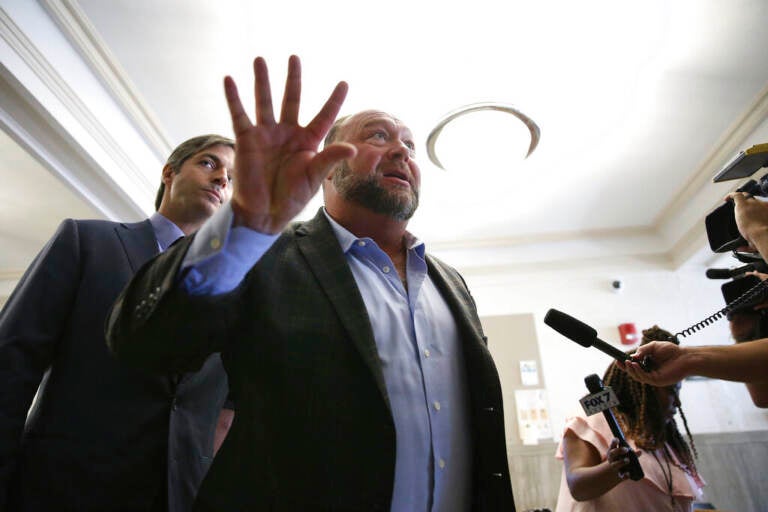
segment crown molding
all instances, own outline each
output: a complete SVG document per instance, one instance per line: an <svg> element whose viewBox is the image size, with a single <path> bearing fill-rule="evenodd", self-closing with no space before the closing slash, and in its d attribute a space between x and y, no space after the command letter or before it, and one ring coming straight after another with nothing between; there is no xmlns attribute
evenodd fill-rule
<svg viewBox="0 0 768 512"><path fill-rule="evenodd" d="M104 170L55 119L30 96L26 94L23 86L16 81L0 63L0 125L8 135L54 175L61 179L71 190L108 219L121 220L139 219L146 216L141 206L114 181Z"/></svg>
<svg viewBox="0 0 768 512"><path fill-rule="evenodd" d="M654 228L659 235L667 240L670 247L668 255L677 267L682 266L703 248L708 248L704 219L705 215L721 204L725 194L736 189L743 181L734 180L728 184L716 184L712 182L712 177L739 152L751 144L750 140L768 131L766 123L768 116L768 83L758 94L750 107L739 116L723 134L713 148L702 160L692 174L692 178L679 190L675 197L654 220Z"/></svg>
<svg viewBox="0 0 768 512"><path fill-rule="evenodd" d="M135 161L73 89L5 10L0 6L0 47L5 43L3 60L0 64L0 91L3 101L0 107L0 123L13 138L107 218L124 220L144 217L146 213L133 198L152 198L154 187Z"/></svg>
<svg viewBox="0 0 768 512"><path fill-rule="evenodd" d="M697 167L692 180L681 188L666 208L659 213L654 222L654 226L660 226L675 218L695 197L701 189L712 185L712 177L743 148L745 140L768 119L768 84L766 84L753 100L752 105L739 116L722 135L718 141Z"/></svg>
<svg viewBox="0 0 768 512"><path fill-rule="evenodd" d="M461 250L505 247L509 248L516 247L586 240L595 242L613 239L655 236L655 232L652 228L640 227L631 227L627 228L618 228L600 229L527 234L513 237L483 238L467 239L459 241L433 241L429 243L430 250Z"/></svg>
<svg viewBox="0 0 768 512"><path fill-rule="evenodd" d="M120 106L160 161L164 161L173 148L167 133L162 129L162 124L154 114L129 78L127 74L88 18L76 0L39 0L43 7L58 26L64 35L78 52L111 95Z"/></svg>

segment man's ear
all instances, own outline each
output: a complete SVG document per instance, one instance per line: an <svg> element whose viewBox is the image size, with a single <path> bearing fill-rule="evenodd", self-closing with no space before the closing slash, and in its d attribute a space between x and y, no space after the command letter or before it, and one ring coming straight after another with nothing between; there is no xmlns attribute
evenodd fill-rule
<svg viewBox="0 0 768 512"><path fill-rule="evenodd" d="M162 181L167 188L169 187L173 180L175 174L173 170L169 164L167 164L163 167L162 174Z"/></svg>

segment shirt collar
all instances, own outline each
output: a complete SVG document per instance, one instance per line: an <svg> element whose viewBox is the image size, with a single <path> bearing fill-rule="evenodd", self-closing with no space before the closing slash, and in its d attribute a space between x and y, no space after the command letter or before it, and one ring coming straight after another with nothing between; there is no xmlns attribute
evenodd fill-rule
<svg viewBox="0 0 768 512"><path fill-rule="evenodd" d="M323 206L322 210L326 218L329 222L339 242L344 253L346 254L354 243L360 239L353 234L332 218ZM425 250L425 244L412 234L406 231L404 236L407 249L414 250L423 259ZM365 238L368 240L375 242L369 238Z"/></svg>
<svg viewBox="0 0 768 512"><path fill-rule="evenodd" d="M169 246L179 238L184 236L184 234L178 226L158 212L154 212L149 219L161 252L166 250Z"/></svg>

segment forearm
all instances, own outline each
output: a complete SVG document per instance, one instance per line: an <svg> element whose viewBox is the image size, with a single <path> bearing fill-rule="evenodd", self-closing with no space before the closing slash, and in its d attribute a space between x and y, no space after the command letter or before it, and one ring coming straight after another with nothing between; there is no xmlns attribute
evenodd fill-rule
<svg viewBox="0 0 768 512"><path fill-rule="evenodd" d="M768 381L757 381L759 382L746 383L747 390L749 391L751 398L755 406L761 408L768 408Z"/></svg>
<svg viewBox="0 0 768 512"><path fill-rule="evenodd" d="M768 367L768 337L750 342L724 346L706 346L686 347L682 348L686 375L698 375L718 379L742 382L753 382L765 379L765 372Z"/></svg>
<svg viewBox="0 0 768 512"><path fill-rule="evenodd" d="M568 472L566 476L569 489L573 498L579 501L585 501L597 498L609 491L623 481L618 475L618 471L614 468L606 460L595 466L575 468Z"/></svg>
<svg viewBox="0 0 768 512"><path fill-rule="evenodd" d="M106 338L109 347L118 359L132 366L156 373L196 371L210 354L221 350L221 344L232 321L230 295L211 297L192 297L180 285L179 267L190 241L186 239L160 255L142 268L128 284L116 301L108 317L106 329Z"/></svg>

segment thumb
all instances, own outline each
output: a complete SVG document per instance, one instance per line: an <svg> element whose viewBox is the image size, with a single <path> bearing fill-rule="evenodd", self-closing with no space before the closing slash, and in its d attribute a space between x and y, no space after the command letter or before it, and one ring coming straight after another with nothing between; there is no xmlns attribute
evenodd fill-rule
<svg viewBox="0 0 768 512"><path fill-rule="evenodd" d="M358 150L351 144L342 142L338 142L325 147L322 151L316 154L311 163L309 170L313 183L320 183L332 169L334 165L343 160L354 157Z"/></svg>

